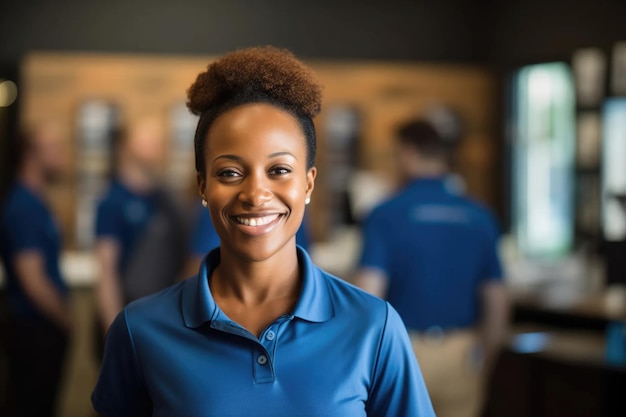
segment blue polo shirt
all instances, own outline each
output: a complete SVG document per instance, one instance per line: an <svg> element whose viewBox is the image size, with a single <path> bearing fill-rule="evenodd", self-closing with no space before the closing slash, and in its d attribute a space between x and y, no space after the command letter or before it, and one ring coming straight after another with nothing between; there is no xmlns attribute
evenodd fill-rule
<svg viewBox="0 0 626 417"><path fill-rule="evenodd" d="M120 246L120 257L118 263L118 272L121 273L132 257L134 247L138 239L144 231L156 209L156 196L152 193L140 194L134 192L118 181L113 180L109 189L98 205L96 215L96 238L113 238Z"/></svg>
<svg viewBox="0 0 626 417"><path fill-rule="evenodd" d="M213 300L207 279L220 261L219 249L209 253L198 275L161 292L132 303L117 317L107 335L103 365L92 398L95 410L109 417L137 416L184 417L236 416L277 417L334 416L338 417L377 416L435 416L405 329L399 316L387 303L327 274L313 265L305 251L297 250L303 275L303 289L293 313L281 316L257 338L225 315Z"/></svg>
<svg viewBox="0 0 626 417"><path fill-rule="evenodd" d="M379 269L387 275L389 284L387 299L397 310L409 329L420 331L435 326L445 328L466 328L474 325L478 316L479 286L490 280L501 280L502 274L497 248L499 233L494 217L486 208L456 192L451 183L444 178L428 178L414 181L396 196L375 209L366 221L363 230L363 248L359 267Z"/></svg>
<svg viewBox="0 0 626 417"><path fill-rule="evenodd" d="M192 234L191 251L194 256L203 256L213 249L220 245L220 239L213 225L210 213L206 208L202 208L198 214L195 228ZM310 241L308 227L307 216L305 215L302 223L296 234L296 244L308 251Z"/></svg>
<svg viewBox="0 0 626 417"><path fill-rule="evenodd" d="M47 278L63 296L68 293L68 289L62 278L59 261L62 244L61 234L49 209L42 199L22 184L17 183L13 186L0 210L0 255L6 274L9 311L13 315L22 317L42 319L44 318L38 310L32 303L20 286L14 263L15 257L25 251L37 251L42 257Z"/></svg>

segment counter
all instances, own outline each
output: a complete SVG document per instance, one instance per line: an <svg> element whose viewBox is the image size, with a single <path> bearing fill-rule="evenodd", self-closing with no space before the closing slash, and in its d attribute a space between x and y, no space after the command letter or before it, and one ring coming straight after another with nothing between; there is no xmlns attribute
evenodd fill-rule
<svg viewBox="0 0 626 417"><path fill-rule="evenodd" d="M77 287L90 286L94 283L97 271L97 263L93 251L65 251L61 257L61 268L63 276L67 283L71 287ZM0 263L0 288L4 288L4 269Z"/></svg>

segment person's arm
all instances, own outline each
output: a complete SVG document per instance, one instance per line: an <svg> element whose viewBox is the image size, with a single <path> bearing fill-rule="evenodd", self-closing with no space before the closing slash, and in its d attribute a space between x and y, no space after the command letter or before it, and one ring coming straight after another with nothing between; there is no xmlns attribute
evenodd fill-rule
<svg viewBox="0 0 626 417"><path fill-rule="evenodd" d="M67 331L71 331L73 326L73 321L70 307L63 296L46 275L44 264L44 260L40 252L36 250L25 250L17 254L14 259L14 264L19 284L28 298L41 313L61 328Z"/></svg>
<svg viewBox="0 0 626 417"><path fill-rule="evenodd" d="M381 214L375 209L364 223L362 229L362 238L363 244L358 264L359 268L352 281L355 285L377 297L384 298L386 297L389 284L388 268L390 257L389 246L386 242L386 235L383 230L388 226L384 223L385 216Z"/></svg>
<svg viewBox="0 0 626 417"><path fill-rule="evenodd" d="M98 239L96 246L96 253L99 269L96 289L97 297L97 302L102 326L105 333L115 318L123 307L123 303L119 277L117 271L117 265L120 254L119 244L114 238L106 237L102 237Z"/></svg>
<svg viewBox="0 0 626 417"><path fill-rule="evenodd" d="M483 279L479 285L477 295L481 313L479 317L478 327L481 346L483 353L483 365L485 372L489 373L495 364L499 352L507 338L510 312L510 305L508 293L503 277L504 273L499 254L499 248L500 230L494 216L488 215L486 223L487 238L486 243L486 256L482 275Z"/></svg>
<svg viewBox="0 0 626 417"><path fill-rule="evenodd" d="M386 275L382 270L375 268L362 268L356 275L353 280L353 284L375 296L382 298L386 297L388 286L388 280Z"/></svg>
<svg viewBox="0 0 626 417"><path fill-rule="evenodd" d="M486 370L490 370L494 363L501 348L505 342L508 335L508 330L510 311L510 304L507 289L504 283L499 281L488 281L483 284L480 290L482 311L480 326L482 344L484 351L484 362Z"/></svg>

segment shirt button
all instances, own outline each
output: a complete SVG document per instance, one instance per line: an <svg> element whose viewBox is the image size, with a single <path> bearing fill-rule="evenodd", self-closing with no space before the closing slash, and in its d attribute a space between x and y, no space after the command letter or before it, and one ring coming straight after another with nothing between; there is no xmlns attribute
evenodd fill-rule
<svg viewBox="0 0 626 417"><path fill-rule="evenodd" d="M264 355L259 355L257 359L257 363L260 365L264 365L266 364L268 360L266 356Z"/></svg>
<svg viewBox="0 0 626 417"><path fill-rule="evenodd" d="M267 332L265 336L266 340L271 341L275 339L275 333L271 330Z"/></svg>

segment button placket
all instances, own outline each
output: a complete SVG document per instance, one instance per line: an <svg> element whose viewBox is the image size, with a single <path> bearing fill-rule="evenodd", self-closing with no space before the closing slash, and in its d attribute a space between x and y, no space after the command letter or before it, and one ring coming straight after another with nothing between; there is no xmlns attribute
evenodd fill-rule
<svg viewBox="0 0 626 417"><path fill-rule="evenodd" d="M276 325L271 326L273 327L268 328L262 336L260 342L267 351L273 360L274 353L276 348L277 338L277 332L278 330Z"/></svg>
<svg viewBox="0 0 626 417"><path fill-rule="evenodd" d="M277 339L276 328L272 326L264 332L264 334L259 338L257 348L253 351L255 382L260 383L269 383L274 382L274 377L273 356Z"/></svg>
<svg viewBox="0 0 626 417"><path fill-rule="evenodd" d="M262 345L257 345L253 347L252 354L254 379L255 383L270 383L274 382L274 371L273 367L269 353L264 349Z"/></svg>

